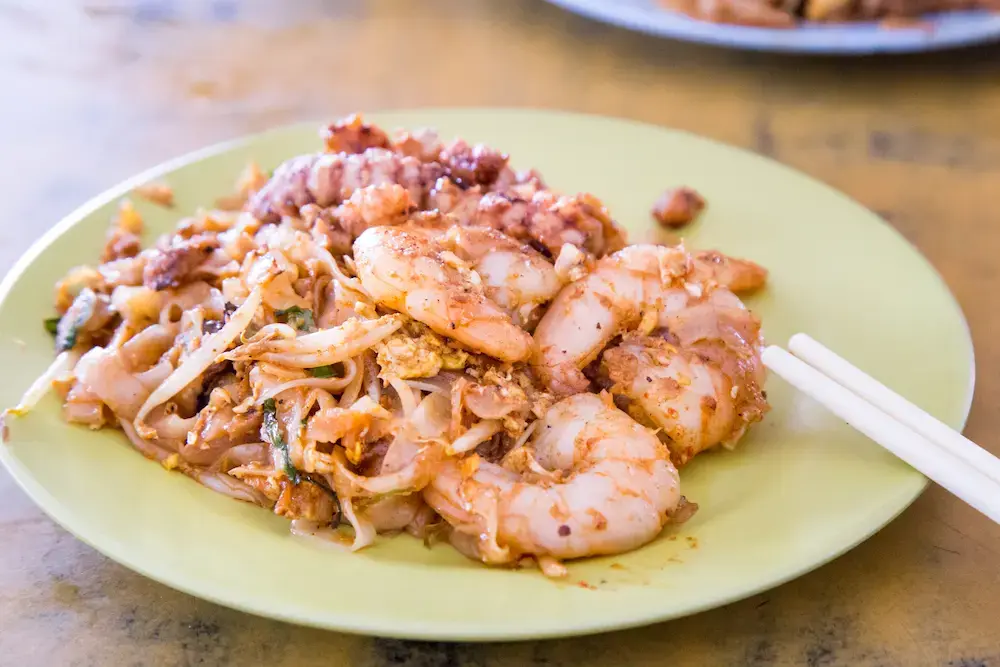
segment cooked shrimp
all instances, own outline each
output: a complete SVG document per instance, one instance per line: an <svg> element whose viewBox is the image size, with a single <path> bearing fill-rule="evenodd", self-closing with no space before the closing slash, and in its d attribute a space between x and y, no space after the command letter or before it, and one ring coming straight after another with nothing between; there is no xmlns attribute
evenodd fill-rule
<svg viewBox="0 0 1000 667"><path fill-rule="evenodd" d="M605 352L602 358L602 370L614 384L611 389L612 393L626 395L641 412L634 415L649 420L665 434L674 465L682 466L698 453L721 443L729 446L741 437L750 422L759 420L763 410L759 387L754 378L739 372L735 378L695 352L680 349L661 338L627 335L622 344Z"/></svg>
<svg viewBox="0 0 1000 667"><path fill-rule="evenodd" d="M562 290L536 329L533 364L553 392L565 394L587 390L590 382L582 371L616 336L626 334L622 345L604 354L602 369L611 380L613 393L626 395L637 408L670 438L676 462L684 463L700 451L715 445L736 443L748 424L759 420L768 407L762 391L763 369L760 360L760 324L733 293L713 281L693 282L699 273L690 269L689 257L683 249L659 246L633 246L600 261L592 274Z"/></svg>
<svg viewBox="0 0 1000 667"><path fill-rule="evenodd" d="M708 251L700 251L694 254L694 264L695 270L702 280L711 279L726 287L734 293L748 293L756 290L766 283L769 272L763 267L749 260L735 258L714 250Z"/></svg>
<svg viewBox="0 0 1000 667"><path fill-rule="evenodd" d="M383 306L406 314L444 336L452 338L469 347L504 361L513 362L526 360L531 352L531 337L512 322L511 317L486 295L481 277L454 254L421 230L377 226L362 233L354 243L354 258L361 283L376 302Z"/></svg>
<svg viewBox="0 0 1000 667"><path fill-rule="evenodd" d="M540 322L534 334L533 366L551 390L562 396L585 391L590 384L581 370L597 357L612 338L639 325L646 312L654 318L660 313L677 311L687 305L692 296L685 288L685 278L689 270L689 257L683 249L648 245L629 246L599 261L593 272L562 289Z"/></svg>
<svg viewBox="0 0 1000 667"><path fill-rule="evenodd" d="M555 297L562 285L554 267L543 255L527 245L522 244L496 230L485 228L467 228L455 226L449 229L442 240L445 245L454 249L458 256L470 262L483 280L487 296L511 315L516 323L522 326L531 321L531 317L537 308Z"/></svg>
<svg viewBox="0 0 1000 667"><path fill-rule="evenodd" d="M523 327L535 323L533 316L539 307L554 298L564 282L551 261L529 245L520 242L495 229L483 227L463 227L453 214L423 213L412 216L406 226L434 237L444 249L452 252L476 271L482 280L486 295L509 314L518 325Z"/></svg>
<svg viewBox="0 0 1000 667"><path fill-rule="evenodd" d="M490 564L510 563L530 554L541 561L626 552L650 541L659 534L680 502L678 475L665 446L650 431L610 404L606 397L582 393L559 402L549 410L526 449L532 468L521 473L471 457L447 461L423 494L428 503L450 523L459 538L471 536L472 555ZM516 449L506 459L518 459Z"/></svg>

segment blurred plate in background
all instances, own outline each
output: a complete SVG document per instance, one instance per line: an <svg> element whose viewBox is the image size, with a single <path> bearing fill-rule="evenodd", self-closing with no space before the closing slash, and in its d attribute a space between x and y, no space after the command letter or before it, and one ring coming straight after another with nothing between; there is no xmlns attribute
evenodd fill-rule
<svg viewBox="0 0 1000 667"><path fill-rule="evenodd" d="M913 27L886 28L875 22L828 24L805 23L797 28L775 29L719 24L695 20L660 7L656 0L548 0L548 2L589 18L632 30L669 38L732 48L766 51L848 55L929 51L967 46L1000 40L1000 16L987 11L962 11L929 16Z"/></svg>

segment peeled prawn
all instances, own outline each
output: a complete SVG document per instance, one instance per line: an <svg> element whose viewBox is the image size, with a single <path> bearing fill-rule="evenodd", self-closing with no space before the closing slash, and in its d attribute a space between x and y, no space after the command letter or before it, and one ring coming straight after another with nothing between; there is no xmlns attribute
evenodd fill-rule
<svg viewBox="0 0 1000 667"><path fill-rule="evenodd" d="M710 279L736 293L747 293L757 290L766 283L768 275L767 269L749 260L732 257L717 251L711 250L694 253L694 267L696 272L703 280Z"/></svg>
<svg viewBox="0 0 1000 667"><path fill-rule="evenodd" d="M529 555L539 559L565 559L624 552L655 539L680 503L679 480L666 448L652 432L610 404L607 397L579 393L552 406L540 424L532 441L507 456L508 462L525 457L535 464L522 472L483 461L474 455L463 460L449 459L443 463L437 476L424 491L425 499L453 528L473 556L492 564L510 563Z"/></svg>
<svg viewBox="0 0 1000 667"><path fill-rule="evenodd" d="M611 391L624 396L630 402L630 414L659 427L670 444L675 463L682 464L701 451L719 444L734 445L752 422L759 421L768 406L761 388L765 376L759 355L763 344L758 321L734 294L711 279L699 283L700 274L683 249L648 245L632 246L600 261L593 273L563 289L536 328L533 364L553 392L564 394L587 390L590 384L582 369L603 354L599 371L610 381ZM624 335L621 346L604 351L613 338Z"/></svg>
<svg viewBox="0 0 1000 667"><path fill-rule="evenodd" d="M469 347L504 361L515 362L527 359L531 352L531 337L514 323L509 315L486 295L481 277L452 252L447 250L431 236L419 230L394 227L374 227L363 232L354 243L354 258L361 283L375 301L381 305L406 314L444 336L452 338Z"/></svg>
<svg viewBox="0 0 1000 667"><path fill-rule="evenodd" d="M690 351L681 350L660 338L627 335L622 344L605 352L602 358L602 369L614 383L612 393L621 393L630 399L654 425L663 429L673 462L680 467L700 452L719 444L732 444L741 437L750 422L760 419L761 408L751 409L752 402L746 401L742 395L745 390L734 383L734 378L722 371L719 366Z"/></svg>
<svg viewBox="0 0 1000 667"><path fill-rule="evenodd" d="M453 248L458 256L470 262L483 280L487 296L511 315L516 322L522 325L530 321L531 316L537 307L546 303L556 296L562 285L554 266L541 253L496 230L485 228L471 228L455 226L449 229L442 240L448 246Z"/></svg>
<svg viewBox="0 0 1000 667"><path fill-rule="evenodd" d="M690 267L690 258L683 249L649 245L629 246L599 261L594 271L560 291L535 330L532 364L549 389L560 396L586 391L590 383L581 370L595 359L613 338L640 325L644 315L651 316L654 325L659 314L677 311L686 306L692 297L685 287L685 279Z"/></svg>
<svg viewBox="0 0 1000 667"><path fill-rule="evenodd" d="M412 218L405 228L434 238L445 250L452 252L475 271L481 279L486 296L508 313L519 327L534 323L533 316L539 307L553 299L564 283L552 263L537 250L497 230L485 227L465 227L455 224L457 219L449 215L425 215Z"/></svg>

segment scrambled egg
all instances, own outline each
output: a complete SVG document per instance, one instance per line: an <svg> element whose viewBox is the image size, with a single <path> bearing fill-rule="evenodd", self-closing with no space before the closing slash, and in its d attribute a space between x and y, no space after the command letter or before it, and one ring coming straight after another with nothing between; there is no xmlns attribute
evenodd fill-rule
<svg viewBox="0 0 1000 667"><path fill-rule="evenodd" d="M377 361L381 369L380 377L384 379L392 377L407 379L433 377L443 370L459 370L465 367L470 355L465 351L457 348L422 324L410 320L400 330L376 345Z"/></svg>

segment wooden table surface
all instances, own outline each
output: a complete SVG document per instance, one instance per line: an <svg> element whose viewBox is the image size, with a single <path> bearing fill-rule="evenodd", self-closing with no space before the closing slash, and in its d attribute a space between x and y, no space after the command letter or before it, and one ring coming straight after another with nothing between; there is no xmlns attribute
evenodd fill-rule
<svg viewBox="0 0 1000 667"><path fill-rule="evenodd" d="M761 152L834 185L884 216L927 255L956 294L969 320L977 352L978 387L967 434L1000 452L1000 338L1000 204L1000 49L888 59L804 59L719 51L647 38L582 20L535 0L284 0L102 0L37 2L0 0L0 203L0 265L5 269L38 235L81 202L139 169L206 144L296 120L329 118L349 111L400 107L494 105L562 108L625 117L681 128ZM235 612L168 589L113 563L53 524L0 471L0 665L395 665L436 667L450 665L935 665L957 667L1000 666L1000 528L933 487L894 523L849 554L787 585L721 609L647 628L580 639L501 645L461 645L370 639L300 628Z"/></svg>

